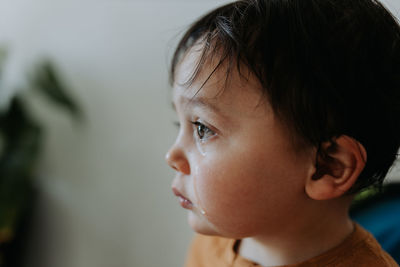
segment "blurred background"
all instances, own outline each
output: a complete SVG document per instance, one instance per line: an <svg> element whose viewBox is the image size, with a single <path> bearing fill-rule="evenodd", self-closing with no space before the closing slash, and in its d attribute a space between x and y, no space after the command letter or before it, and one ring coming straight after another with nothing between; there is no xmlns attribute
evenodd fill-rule
<svg viewBox="0 0 400 267"><path fill-rule="evenodd" d="M182 266L192 233L186 222L186 214L169 189L174 174L164 162L164 155L178 131L173 126L174 114L171 108L167 69L170 57L181 33L196 18L208 10L229 1L205 0L201 1L187 0L79 0L18 0L10 1L0 0L0 102L2 133L0 137L0 149L7 150L6 141L13 140L13 153L5 166L7 177L24 177L15 188L26 188L17 192L22 197L0 207L2 213L7 209L7 217L1 218L4 225L12 225L19 217L23 223L23 234L0 228L0 243L15 238L22 240L11 250L22 247L26 250L26 256L19 255L20 266L45 267L127 267ZM400 12L400 1L386 0L385 4L398 16ZM23 126L10 124L11 118L21 118L22 114L26 114ZM13 172L15 166L23 166L24 173ZM15 129L23 129L24 135L17 135ZM28 181L33 181L33 188L28 187ZM396 171L391 176L396 180Z"/></svg>

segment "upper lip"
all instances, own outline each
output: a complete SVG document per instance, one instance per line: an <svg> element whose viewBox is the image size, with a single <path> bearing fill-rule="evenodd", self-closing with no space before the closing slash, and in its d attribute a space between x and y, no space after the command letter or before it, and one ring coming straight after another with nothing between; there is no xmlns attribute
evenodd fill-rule
<svg viewBox="0 0 400 267"><path fill-rule="evenodd" d="M176 187L172 187L172 190L174 194L178 197L181 197L187 200L190 200L182 194Z"/></svg>

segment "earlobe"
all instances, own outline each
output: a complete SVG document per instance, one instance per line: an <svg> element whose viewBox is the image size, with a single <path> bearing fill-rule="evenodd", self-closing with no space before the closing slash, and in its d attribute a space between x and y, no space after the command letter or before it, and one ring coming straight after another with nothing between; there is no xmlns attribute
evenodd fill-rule
<svg viewBox="0 0 400 267"><path fill-rule="evenodd" d="M323 200L332 199L340 196L347 192L354 184L364 168L366 163L367 155L365 148L356 140L346 135L342 135L333 141L326 142L321 144L320 151L316 152L317 154L316 164L312 175L307 179L305 189L308 196L313 199L318 200Z"/></svg>

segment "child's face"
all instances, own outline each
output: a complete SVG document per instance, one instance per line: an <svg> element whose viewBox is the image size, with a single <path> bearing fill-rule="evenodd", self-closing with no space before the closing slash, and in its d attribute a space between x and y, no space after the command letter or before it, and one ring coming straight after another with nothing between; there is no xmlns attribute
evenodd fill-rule
<svg viewBox="0 0 400 267"><path fill-rule="evenodd" d="M184 205L189 211L188 217L189 225L199 233L239 238L260 234L278 234L280 230L288 227L301 217L305 204L309 200L304 192L305 179L312 174L313 158L310 152L295 152L294 148L287 132L274 115L264 96L262 96L256 79L251 75L248 80L239 77L237 73L233 73L228 84L224 90L225 72L223 67L214 73L201 90L195 95L213 69L213 63L209 63L191 86L187 88L182 85L192 74L199 52L192 49L185 57L178 67L173 92L173 101L180 123L180 129L175 143L170 149L166 156L169 165L177 171L172 187L194 204Z"/></svg>

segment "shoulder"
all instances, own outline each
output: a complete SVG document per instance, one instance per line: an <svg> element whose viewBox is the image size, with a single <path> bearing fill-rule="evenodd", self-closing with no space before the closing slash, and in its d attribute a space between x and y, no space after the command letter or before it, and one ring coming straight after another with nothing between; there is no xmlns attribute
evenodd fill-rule
<svg viewBox="0 0 400 267"><path fill-rule="evenodd" d="M359 225L355 223L355 230L342 244L323 255L317 257L308 262L309 265L300 265L303 266L319 266L342 267L352 266L365 267L398 267L399 265L392 259L390 255L385 252L373 236Z"/></svg>
<svg viewBox="0 0 400 267"><path fill-rule="evenodd" d="M360 232L361 239L354 251L354 255L353 260L355 266L365 266L372 267L376 266L389 267L397 267L399 266L393 259L390 255L383 250L377 241L372 235L359 225L355 225L358 229L356 230Z"/></svg>

